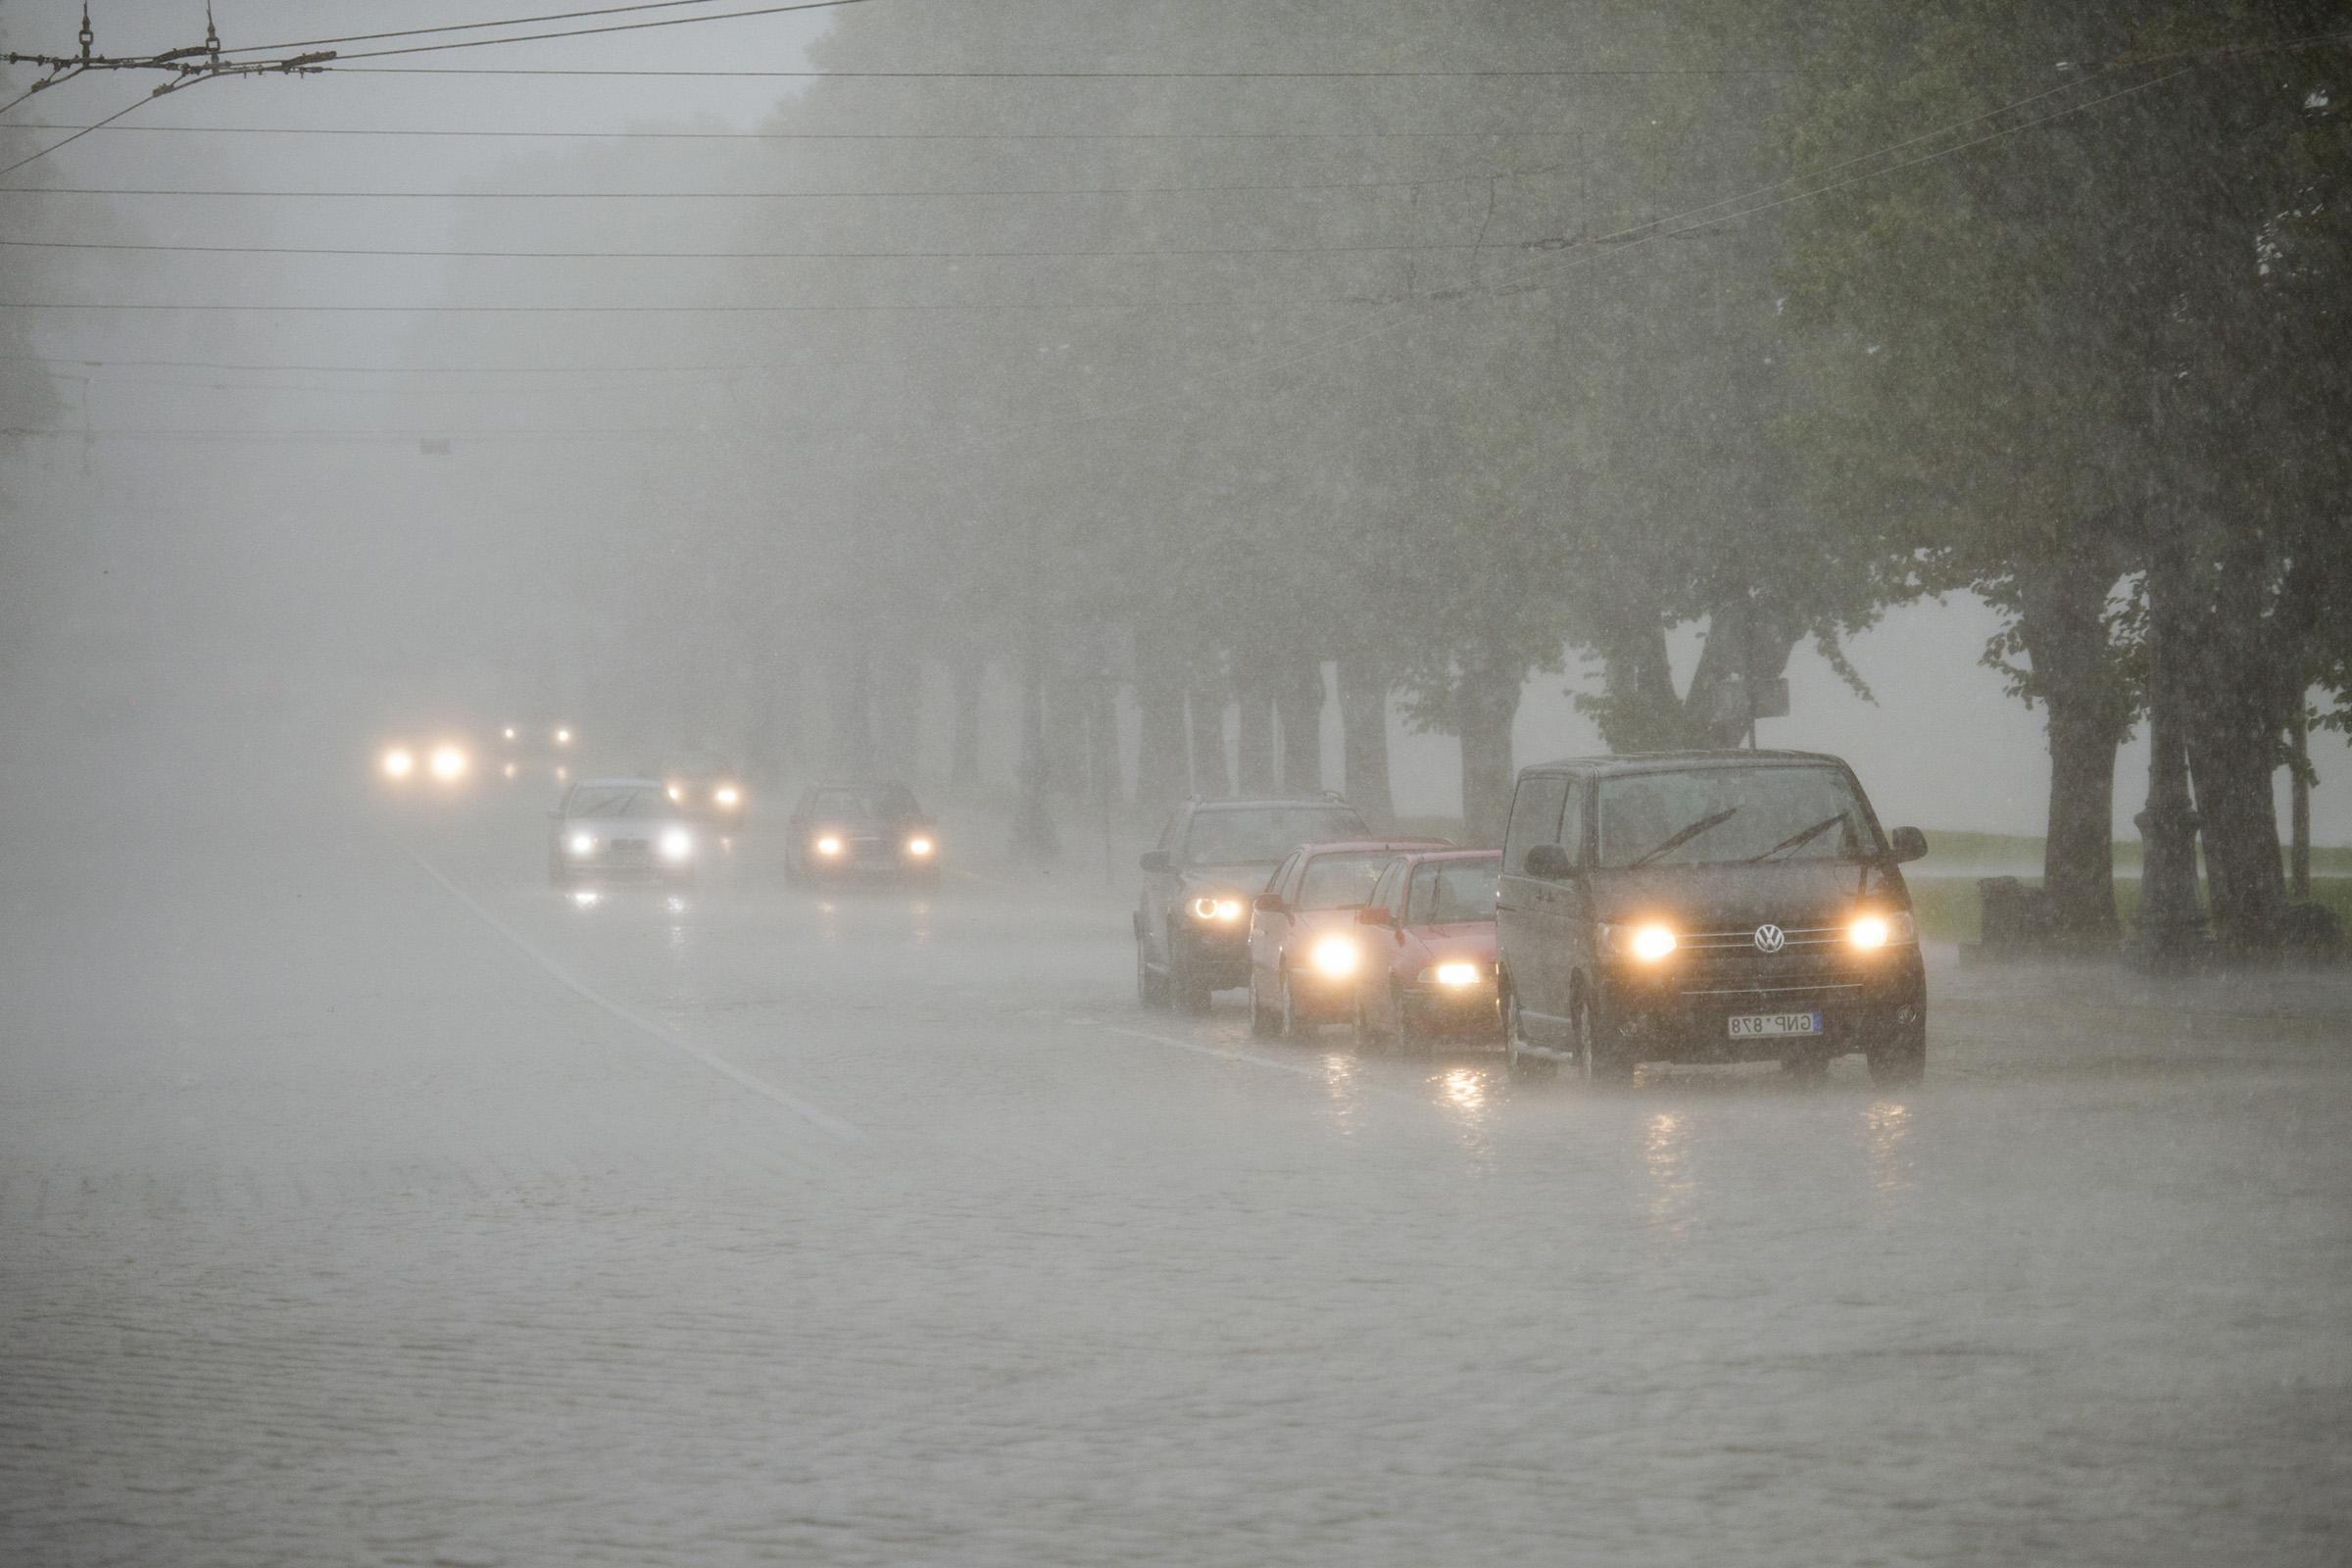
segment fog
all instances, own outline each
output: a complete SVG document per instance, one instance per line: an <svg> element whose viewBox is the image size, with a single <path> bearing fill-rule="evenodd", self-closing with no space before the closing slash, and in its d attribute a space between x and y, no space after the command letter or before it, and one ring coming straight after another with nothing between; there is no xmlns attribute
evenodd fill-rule
<svg viewBox="0 0 2352 1568"><path fill-rule="evenodd" d="M1974 3L1892 12L1702 0L843 0L838 5L91 0L16 0L12 2L1 17L0 409L0 1556L29 1561L1506 1561L1571 1548L1611 1560L2338 1561L2352 1524L2345 1467L2352 773L2344 4ZM1384 1045L1356 1001L1298 1015L1273 864L1214 878L1183 861L1186 801L1344 796L1364 830L1500 850L1531 765L1754 749L1832 754L1868 797L1836 922L1891 915L1925 992L1872 992L1926 1055L1925 1085L1825 1009L1793 1013L1839 1051L1598 1057L1590 1014L1514 1005L1509 851L1474 1032ZM743 792L747 808L693 816L694 864L650 887L572 863L574 784L603 774ZM807 789L906 785L931 863L826 881ZM1233 894L1248 981L1180 962L1172 919ZM1811 924L1721 895L1740 946ZM1594 936L1700 916L1608 905Z"/></svg>

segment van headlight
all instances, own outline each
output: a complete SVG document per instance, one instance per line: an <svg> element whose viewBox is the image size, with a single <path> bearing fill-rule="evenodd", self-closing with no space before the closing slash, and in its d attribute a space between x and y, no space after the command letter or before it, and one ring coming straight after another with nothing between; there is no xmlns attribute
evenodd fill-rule
<svg viewBox="0 0 2352 1568"><path fill-rule="evenodd" d="M929 858L934 852L935 844L929 837L918 835L908 839L906 843L906 854L911 858L921 859Z"/></svg>
<svg viewBox="0 0 2352 1568"><path fill-rule="evenodd" d="M1868 951L1892 946L1907 946L1916 943L1916 917L1909 911L1899 911L1889 914L1868 913L1857 916L1847 928L1848 940L1855 948Z"/></svg>
<svg viewBox="0 0 2352 1568"><path fill-rule="evenodd" d="M741 793L737 786L730 784L721 784L713 792L713 803L722 808L733 808L741 804Z"/></svg>
<svg viewBox="0 0 2352 1568"><path fill-rule="evenodd" d="M843 842L839 836L832 834L823 834L814 840L813 847L820 856L827 858L837 858L843 853Z"/></svg>
<svg viewBox="0 0 2352 1568"><path fill-rule="evenodd" d="M663 858L673 863L682 862L690 858L694 852L694 841L692 835L683 828L672 827L662 833L658 842L659 852Z"/></svg>
<svg viewBox="0 0 2352 1568"><path fill-rule="evenodd" d="M1647 962L1656 962L1671 955L1678 945L1676 935L1670 927L1656 921L1638 924L1604 924L1600 930L1602 950L1613 956L1632 957Z"/></svg>

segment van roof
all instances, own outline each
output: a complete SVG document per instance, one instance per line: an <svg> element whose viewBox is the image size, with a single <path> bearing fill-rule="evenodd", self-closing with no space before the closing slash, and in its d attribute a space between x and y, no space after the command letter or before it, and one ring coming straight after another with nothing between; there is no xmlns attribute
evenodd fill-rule
<svg viewBox="0 0 2352 1568"><path fill-rule="evenodd" d="M1606 755L1572 758L1532 764L1519 770L1522 775L1565 771L1637 771L1664 767L1720 766L1789 763L1844 765L1842 760L1830 754L1782 750L1696 750Z"/></svg>

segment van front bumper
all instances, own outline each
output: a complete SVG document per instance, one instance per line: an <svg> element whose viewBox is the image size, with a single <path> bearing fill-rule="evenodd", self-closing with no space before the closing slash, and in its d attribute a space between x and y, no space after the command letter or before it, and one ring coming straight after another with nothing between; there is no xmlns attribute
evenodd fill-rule
<svg viewBox="0 0 2352 1568"><path fill-rule="evenodd" d="M1603 1053L1630 1061L1735 1062L1780 1060L1796 1054L1825 1056L1873 1052L1919 1037L1924 1028L1926 1004L1924 969L1916 947L1836 973L1793 979L1716 975L1691 977L1614 975L1603 980L1598 1023ZM1812 1034L1733 1035L1731 1023L1736 1017L1818 1014L1820 1028Z"/></svg>

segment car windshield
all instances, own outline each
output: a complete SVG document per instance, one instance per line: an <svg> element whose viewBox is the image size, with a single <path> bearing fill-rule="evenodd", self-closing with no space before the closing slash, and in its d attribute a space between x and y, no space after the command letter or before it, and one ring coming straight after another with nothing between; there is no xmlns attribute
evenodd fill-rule
<svg viewBox="0 0 2352 1568"><path fill-rule="evenodd" d="M1361 906L1369 902L1371 890L1385 868L1396 857L1392 850L1335 853L1313 857L1306 865L1296 906L1303 910L1332 909Z"/></svg>
<svg viewBox="0 0 2352 1568"><path fill-rule="evenodd" d="M818 821L852 824L906 820L920 816L920 811L910 792L902 786L887 786L875 789L827 789L814 792L806 815Z"/></svg>
<svg viewBox="0 0 2352 1568"><path fill-rule="evenodd" d="M1364 824L1351 808L1335 806L1287 806L1266 808L1203 810L1192 818L1183 858L1191 864L1250 864L1278 862L1297 845L1358 835L1364 831Z"/></svg>
<svg viewBox="0 0 2352 1568"><path fill-rule="evenodd" d="M1494 921L1500 858L1491 858L1432 862L1414 868L1404 924L1411 925Z"/></svg>
<svg viewBox="0 0 2352 1568"><path fill-rule="evenodd" d="M566 808L566 816L582 818L650 818L674 814L674 808L663 789L650 785L625 786L583 786L575 792Z"/></svg>
<svg viewBox="0 0 2352 1568"><path fill-rule="evenodd" d="M1844 773L1830 767L1757 766L1663 770L1603 779L1599 786L1597 865L1604 868L1796 859L1846 859L1876 850L1875 830Z"/></svg>

